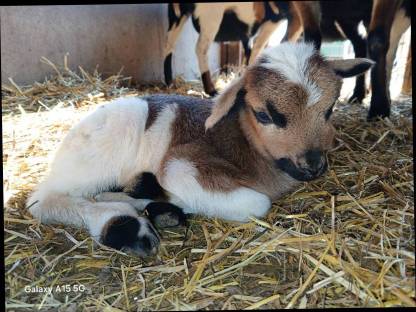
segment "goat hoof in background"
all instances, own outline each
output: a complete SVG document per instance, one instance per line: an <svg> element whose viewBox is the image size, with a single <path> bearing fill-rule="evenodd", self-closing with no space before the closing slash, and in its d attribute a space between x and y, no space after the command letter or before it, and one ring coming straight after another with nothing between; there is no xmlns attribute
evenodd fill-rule
<svg viewBox="0 0 416 312"><path fill-rule="evenodd" d="M353 104L358 104L362 103L364 98L365 98L365 91L361 92L356 92L354 91L353 95L348 99L348 103Z"/></svg>
<svg viewBox="0 0 416 312"><path fill-rule="evenodd" d="M207 93L210 97L214 97L219 94L218 93L216 90L215 90L211 91Z"/></svg>
<svg viewBox="0 0 416 312"><path fill-rule="evenodd" d="M390 112L386 111L370 111L368 115L366 120L369 122L372 122L377 121L381 118L382 119L390 117Z"/></svg>
<svg viewBox="0 0 416 312"><path fill-rule="evenodd" d="M381 118L385 118L390 116L390 102L386 99L381 98L377 98L377 96L373 96L370 106L370 109L367 117L367 121L374 121L378 120L379 116ZM372 100L375 99L374 101Z"/></svg>

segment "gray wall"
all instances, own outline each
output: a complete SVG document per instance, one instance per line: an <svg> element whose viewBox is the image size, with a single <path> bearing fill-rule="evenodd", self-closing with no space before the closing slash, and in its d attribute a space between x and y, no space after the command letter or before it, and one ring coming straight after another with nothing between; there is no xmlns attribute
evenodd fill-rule
<svg viewBox="0 0 416 312"><path fill-rule="evenodd" d="M41 81L54 70L39 60L43 55L56 64L62 64L65 53L69 52L68 60L69 66L73 71L79 65L91 73L98 63L98 69L104 77L116 73L124 66L123 74L134 78L136 82L155 82L163 80L163 61L162 57L168 25L167 4L127 4L123 5L79 5L0 7L1 29L1 67L2 83L8 83L8 77L12 77L17 84L30 84L36 81ZM173 60L173 75L181 74L187 79L199 79L199 71L195 51L197 33L189 20L178 41ZM219 64L219 47L215 43L210 50L210 71L215 72Z"/></svg>

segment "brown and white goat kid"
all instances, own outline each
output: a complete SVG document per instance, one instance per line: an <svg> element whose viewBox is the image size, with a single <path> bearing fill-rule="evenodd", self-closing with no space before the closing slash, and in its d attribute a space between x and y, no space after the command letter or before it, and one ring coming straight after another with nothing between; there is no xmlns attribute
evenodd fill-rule
<svg viewBox="0 0 416 312"><path fill-rule="evenodd" d="M334 134L330 116L341 87L341 78L359 74L372 66L372 61L365 59L326 61L315 51L311 43L283 43L277 47L266 49L256 62L214 100L172 95L155 95L119 98L102 106L75 126L67 135L56 155L49 174L27 201L33 216L46 223L57 222L83 227L105 244L115 248L130 248L142 256L156 252L159 241L158 235L148 220L137 213L145 209L152 215L174 212L180 207L185 212L244 222L251 216L261 218L268 212L271 202L291 190L302 181L309 181L322 175L327 167L325 153L331 146ZM111 192L117 189L122 192Z"/></svg>
<svg viewBox="0 0 416 312"><path fill-rule="evenodd" d="M168 8L169 26L164 54L164 71L166 84L170 85L172 81L172 55L178 38L186 21L191 17L194 27L199 33L196 50L201 76L205 92L210 95L215 95L216 91L211 79L208 63L208 50L212 42L235 41L241 41L244 48L246 60L247 64L252 64L259 53L265 46L270 36L278 26L280 22L289 18L289 4L285 1L259 1L257 2L228 2L206 3L169 3ZM249 44L249 40L254 37L253 49L251 50Z"/></svg>

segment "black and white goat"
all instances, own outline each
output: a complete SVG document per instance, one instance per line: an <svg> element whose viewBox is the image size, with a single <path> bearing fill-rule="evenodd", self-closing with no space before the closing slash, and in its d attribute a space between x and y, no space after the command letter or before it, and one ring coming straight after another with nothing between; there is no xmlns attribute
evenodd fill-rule
<svg viewBox="0 0 416 312"><path fill-rule="evenodd" d="M246 61L251 64L259 53L265 46L270 36L278 26L280 21L289 18L289 5L287 1L265 1L263 2L229 2L207 3L169 3L168 8L169 26L164 54L164 71L166 84L170 85L172 81L172 54L174 50L176 42L186 21L192 16L192 21L195 28L199 33L196 49L201 76L205 92L210 95L215 95L216 91L212 82L208 64L208 50L212 42L235 41L241 41L243 45L245 52ZM249 45L249 39L255 36L252 51Z"/></svg>
<svg viewBox="0 0 416 312"><path fill-rule="evenodd" d="M291 190L302 181L309 181L323 174L327 167L325 152L331 147L334 133L330 118L334 104L339 95L342 77L361 74L373 64L371 60L361 59L326 61L314 49L313 44L299 43L285 43L273 48L266 49L252 65L214 100L172 95L155 95L119 98L100 107L70 130L56 154L49 174L28 199L27 204L33 216L46 223L63 223L87 228L91 234L105 244L118 249L129 248L141 255L154 254L159 244L159 236L148 219L137 213L147 209L151 220L158 221L156 217L171 213L174 217L171 226L180 221L181 211L243 222L248 221L251 216L262 218L271 207L271 202Z"/></svg>
<svg viewBox="0 0 416 312"><path fill-rule="evenodd" d="M357 0L340 0L338 1L292 1L290 7L290 13L291 19L288 26L287 39L294 42L300 35L303 28L305 40L314 42L318 49L322 40L327 41L342 40L346 38L350 40L353 46L356 57L369 57L376 62L371 72L371 86L372 92L370 108L368 115L369 120L379 117L388 117L390 113L390 101L389 86L393 64L399 41L403 33L411 26L411 0L371 0L367 1ZM361 102L365 96L365 77L362 75L356 78L356 85L350 102L356 101ZM363 37L359 32L359 25L362 21L369 35Z"/></svg>

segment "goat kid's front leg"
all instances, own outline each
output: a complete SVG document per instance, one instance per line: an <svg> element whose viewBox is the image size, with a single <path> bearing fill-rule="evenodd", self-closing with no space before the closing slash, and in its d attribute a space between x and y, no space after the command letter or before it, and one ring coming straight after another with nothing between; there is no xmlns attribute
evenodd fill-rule
<svg viewBox="0 0 416 312"><path fill-rule="evenodd" d="M167 162L161 182L162 187L170 193L170 197L169 202L183 208L185 213L201 214L210 217L216 217L232 221L245 222L249 221L251 216L259 218L264 217L271 206L271 201L267 196L254 190L236 185L235 189L231 191L210 190L202 186L198 179L209 179L216 178L221 179L221 177L201 177L199 172L190 161L183 159L172 159Z"/></svg>

